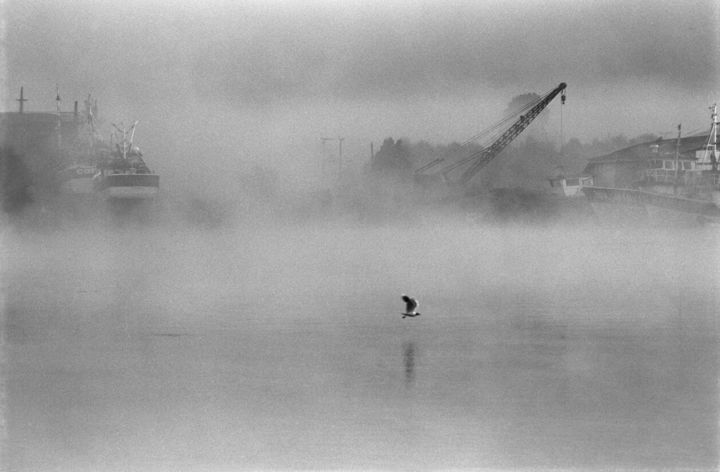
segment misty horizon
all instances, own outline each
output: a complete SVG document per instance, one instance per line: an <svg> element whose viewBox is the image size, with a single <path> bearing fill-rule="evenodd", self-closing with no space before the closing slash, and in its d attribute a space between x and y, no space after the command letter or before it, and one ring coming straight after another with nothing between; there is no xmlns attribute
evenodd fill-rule
<svg viewBox="0 0 720 472"><path fill-rule="evenodd" d="M90 93L99 100L101 115L109 122L140 120L137 137L152 166L176 181L202 155L203 167L233 173L260 163L302 180L317 169L323 136L344 137L344 159L356 163L368 160L371 142L378 146L386 136L442 144L464 141L497 121L512 98L525 93L543 94L566 81L568 100L561 113L557 102L546 109L548 139L557 142L575 137L585 142L612 135L670 134L680 122L688 134L708 128L707 108L719 97L716 22L719 10L713 2L703 0L681 4L666 2L547 3L533 2L356 2L341 7L330 2L208 2L200 6L184 1L140 0L123 3L55 0L9 1L4 2L3 110L16 110L19 88L25 86L27 111L54 111L56 86L62 95L65 112Z"/></svg>

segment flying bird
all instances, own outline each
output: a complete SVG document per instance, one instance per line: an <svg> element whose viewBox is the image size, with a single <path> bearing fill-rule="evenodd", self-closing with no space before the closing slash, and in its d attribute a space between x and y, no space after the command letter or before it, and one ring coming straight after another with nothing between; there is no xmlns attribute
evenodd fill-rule
<svg viewBox="0 0 720 472"><path fill-rule="evenodd" d="M404 319L406 317L412 317L419 316L422 314L416 311L416 310L419 305L419 303L415 298L409 297L403 293L402 299L406 304L406 309L405 313L402 313Z"/></svg>

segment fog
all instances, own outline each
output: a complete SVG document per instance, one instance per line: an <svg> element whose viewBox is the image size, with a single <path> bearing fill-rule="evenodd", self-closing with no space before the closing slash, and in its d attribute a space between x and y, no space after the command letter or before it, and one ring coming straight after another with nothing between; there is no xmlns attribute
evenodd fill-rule
<svg viewBox="0 0 720 472"><path fill-rule="evenodd" d="M500 119L514 96L546 92L567 81L568 104L551 103L543 115L544 137L560 146L560 139L673 133L680 121L687 133L707 130L707 107L717 100L720 9L714 2L534 1L430 2L251 2L6 0L0 3L1 102L5 111L17 110L17 92L24 86L26 111L55 111L56 86L65 112L90 94L99 100L99 124L107 136L111 123L139 121L135 139L150 167L160 175L161 196L151 204L111 210L99 202L36 201L23 212L0 217L0 389L2 464L7 470L368 470L690 468L714 470L718 462L718 242L716 226L660 227L641 222L618 227L598 219L584 199L560 201L534 189L494 189L481 173L472 192L420 186L393 172L368 172L371 142L376 152L386 137L439 144L462 142ZM421 317L402 320L402 293L419 297Z"/></svg>

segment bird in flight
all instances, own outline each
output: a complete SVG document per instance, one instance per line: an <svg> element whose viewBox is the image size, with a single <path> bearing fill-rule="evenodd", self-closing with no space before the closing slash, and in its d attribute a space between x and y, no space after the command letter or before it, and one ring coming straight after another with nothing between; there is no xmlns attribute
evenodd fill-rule
<svg viewBox="0 0 720 472"><path fill-rule="evenodd" d="M402 299L406 304L406 309L405 313L401 313L403 318L408 317L414 317L419 316L422 314L416 311L416 310L419 305L419 303L415 298L409 297L403 293Z"/></svg>

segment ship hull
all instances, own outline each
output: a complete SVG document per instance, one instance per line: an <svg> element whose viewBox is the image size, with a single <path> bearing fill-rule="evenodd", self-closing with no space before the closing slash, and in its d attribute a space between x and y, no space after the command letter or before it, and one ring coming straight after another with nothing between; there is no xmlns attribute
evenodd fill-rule
<svg viewBox="0 0 720 472"><path fill-rule="evenodd" d="M94 191L94 184L93 177L97 172L97 167L93 165L80 164L71 166L63 170L59 175L61 181L60 192L66 195L91 195Z"/></svg>
<svg viewBox="0 0 720 472"><path fill-rule="evenodd" d="M585 187L581 190L587 197L599 221L635 223L646 223L668 225L690 225L711 222L720 222L720 208L712 201L687 198L669 194L648 192L643 190L626 188Z"/></svg>
<svg viewBox="0 0 720 472"><path fill-rule="evenodd" d="M105 199L122 200L150 200L155 198L159 192L159 176L155 174L110 174L102 177L97 185L96 189Z"/></svg>

